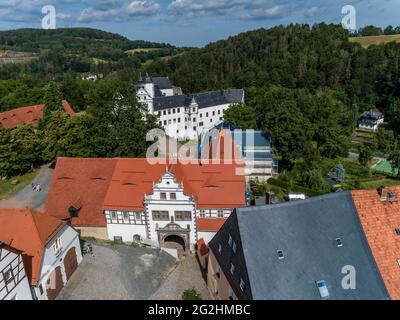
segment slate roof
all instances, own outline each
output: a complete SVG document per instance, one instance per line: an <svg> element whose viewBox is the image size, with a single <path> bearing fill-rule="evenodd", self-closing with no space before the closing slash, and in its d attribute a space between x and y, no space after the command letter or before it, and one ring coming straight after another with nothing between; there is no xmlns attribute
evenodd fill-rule
<svg viewBox="0 0 400 320"><path fill-rule="evenodd" d="M180 107L188 107L191 103L194 98L200 109L215 106L226 104L238 103L243 102L244 96L244 89L231 89L229 90L221 90L201 93L195 94L181 95L169 96L155 97L153 101L154 111Z"/></svg>
<svg viewBox="0 0 400 320"><path fill-rule="evenodd" d="M235 219L239 233L233 237L239 238L241 251L237 255L243 254L246 274L242 274L243 279L248 276L252 299L296 299L317 300L322 299L316 286L316 281L325 280L329 293L329 299L349 300L366 299L389 299L389 297L365 237L350 192L341 192L290 203L237 209L209 245L229 280L230 274L226 270L229 263L226 258L220 257L216 248L220 242L224 247L222 251L233 251L228 247L227 239L222 238L225 229L234 230ZM356 270L356 290L344 290L341 285L344 276L341 272L343 267L349 265L354 266ZM278 259L278 250L283 250L284 260ZM342 239L343 246L338 248L335 239Z"/></svg>
<svg viewBox="0 0 400 320"><path fill-rule="evenodd" d="M168 77L153 77L152 79L154 84L161 90L168 89L172 89L173 87Z"/></svg>

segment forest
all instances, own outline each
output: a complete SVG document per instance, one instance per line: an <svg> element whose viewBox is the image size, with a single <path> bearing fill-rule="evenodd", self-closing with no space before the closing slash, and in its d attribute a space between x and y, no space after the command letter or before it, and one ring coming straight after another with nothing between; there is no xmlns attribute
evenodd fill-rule
<svg viewBox="0 0 400 320"><path fill-rule="evenodd" d="M116 119L109 108L114 101L110 91L120 86L129 93L140 72L147 72L153 76L169 76L174 84L181 86L186 93L229 88L245 88L246 104L234 106L225 116L228 120L244 128L262 129L272 138L275 156L280 162L281 182L300 186L319 192L329 190L326 179L333 169L343 165L347 173L354 177L347 188L359 188L361 180L371 178L370 163L376 153L389 159L395 168L400 166L400 44L395 42L364 47L350 41L348 37L399 33L399 27L377 28L369 25L352 35L340 26L321 23L312 26L298 24L250 31L210 44L203 48L185 49L174 57L164 59L154 56L154 61L146 64L138 57L128 55L122 59L117 56L93 65L90 50L78 58L71 53L65 54L62 50L73 52L80 44L66 46L55 54L50 54L45 50L37 61L21 65L9 65L0 69L0 109L4 110L33 103L42 103L49 91L49 83L55 83L61 97L66 99L79 111L87 111L86 117L65 119L60 115L40 126L41 141L47 141L44 146L38 146L38 162L53 161L57 155L86 156L137 156L144 152L145 144L139 142L143 135L131 128L142 128L145 124L138 119L140 112L129 115L121 114ZM354 143L353 136L360 114L368 110L379 110L385 114L386 124L370 139L361 143ZM95 83L77 79L78 70L104 72L105 78ZM42 50L33 43L30 47L0 33L0 45L15 46L22 50ZM110 133L109 141L100 120L117 121L115 125L121 132ZM112 49L124 51L127 39L111 37ZM14 141L19 130L35 131L33 128L22 128L11 132L2 132L3 141ZM346 162L349 151L358 153L358 165ZM49 129L56 127L53 121L64 123L62 135ZM22 169L3 171L0 165L0 175L10 175L27 169L27 165ZM59 135L64 137L59 147L44 139L52 136L54 142ZM136 135L131 144L124 145L119 134L129 137ZM135 105L135 110L140 109L132 95L128 105ZM63 40L50 37L56 45ZM91 45L96 46L100 43L95 37ZM166 54L174 49L165 45ZM148 127L154 126L154 122L147 122ZM141 52L150 56L153 51ZM58 37L68 37L61 32ZM40 42L47 42L45 35Z"/></svg>

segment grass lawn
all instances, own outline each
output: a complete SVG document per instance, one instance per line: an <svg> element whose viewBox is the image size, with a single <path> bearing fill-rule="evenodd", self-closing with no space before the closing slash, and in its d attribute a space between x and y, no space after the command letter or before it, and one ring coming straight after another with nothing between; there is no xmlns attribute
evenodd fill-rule
<svg viewBox="0 0 400 320"><path fill-rule="evenodd" d="M21 176L16 176L12 178L5 180L0 180L0 199L8 197L22 189L30 183L35 177L37 173L37 170L33 171ZM20 182L16 185L12 185L12 182L16 180Z"/></svg>
<svg viewBox="0 0 400 320"><path fill-rule="evenodd" d="M398 185L400 185L400 180L392 179L391 179L387 178L389 179L373 180L375 181L362 182L361 184L361 188L364 189L375 189L381 186L385 186L388 187Z"/></svg>

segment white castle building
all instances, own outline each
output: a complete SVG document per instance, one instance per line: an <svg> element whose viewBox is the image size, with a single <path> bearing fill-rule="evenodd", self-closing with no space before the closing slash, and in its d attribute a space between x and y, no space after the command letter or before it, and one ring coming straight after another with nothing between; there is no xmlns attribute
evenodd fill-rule
<svg viewBox="0 0 400 320"><path fill-rule="evenodd" d="M182 140L197 138L203 130L212 127L224 119L224 112L233 104L244 102L244 89L238 89L222 90L193 94L183 94L181 89L172 85L168 77L151 77L147 75L144 77L141 76L138 83L135 87L139 103L147 105L150 114L158 116L158 123L165 131L168 136Z"/></svg>

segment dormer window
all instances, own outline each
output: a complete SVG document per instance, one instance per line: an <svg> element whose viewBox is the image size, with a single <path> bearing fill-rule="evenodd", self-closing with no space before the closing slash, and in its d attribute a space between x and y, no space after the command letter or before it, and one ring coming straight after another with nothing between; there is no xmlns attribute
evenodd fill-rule
<svg viewBox="0 0 400 320"><path fill-rule="evenodd" d="M56 256L61 252L62 248L62 243L61 238L58 238L53 245L53 249Z"/></svg>

